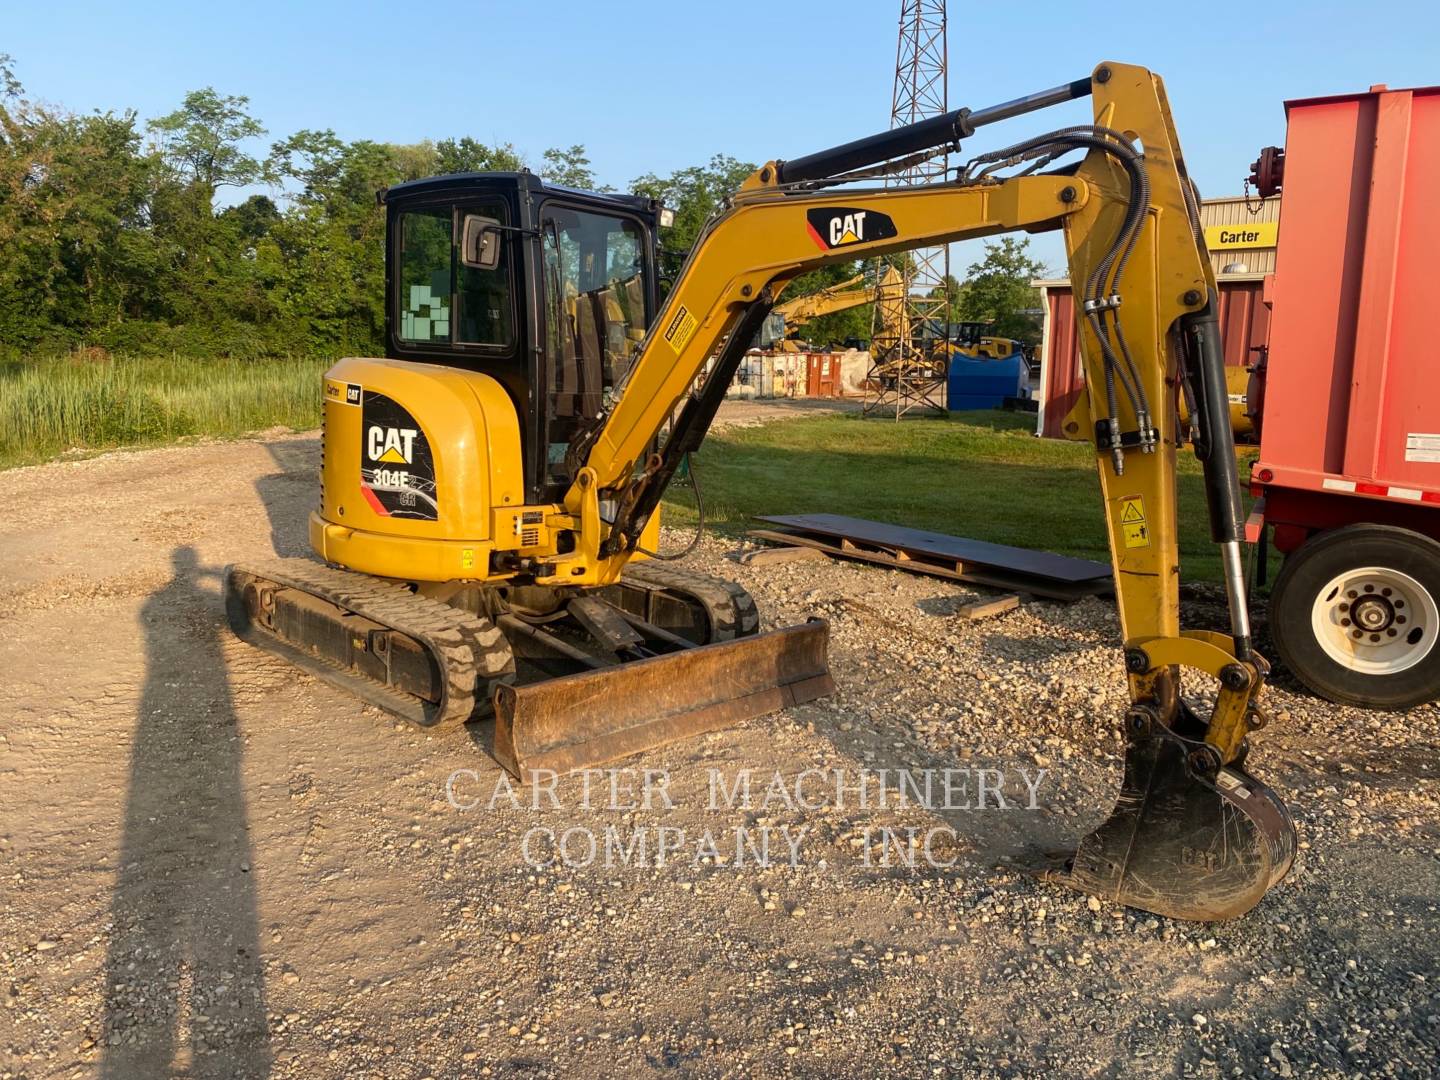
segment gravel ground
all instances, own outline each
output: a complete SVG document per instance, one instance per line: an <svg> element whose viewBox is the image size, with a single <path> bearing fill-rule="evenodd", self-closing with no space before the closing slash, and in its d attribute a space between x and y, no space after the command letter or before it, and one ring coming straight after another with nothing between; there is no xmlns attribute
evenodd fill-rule
<svg viewBox="0 0 1440 1080"><path fill-rule="evenodd" d="M688 564L742 581L758 598L767 628L822 614L831 621L835 697L672 746L625 765L659 770L645 806L640 772L616 774L623 806L612 810L598 778L585 809L583 777L565 778L538 808L506 799L483 727L415 731L231 639L219 628L218 569L235 558L301 553L319 443L302 436L125 454L9 472L0 502L0 808L0 1077L617 1075L1350 1077L1434 1075L1440 1036L1440 709L1379 715L1317 701L1280 676L1268 696L1277 721L1257 737L1251 765L1291 807L1302 843L1295 871L1252 914L1224 925L1183 924L1116 907L1035 880L1018 869L1038 852L1065 847L1106 813L1118 783L1123 684L1116 617L1108 601L1034 602L984 623L955 619L957 605L993 594L855 563L736 564L734 541L708 539ZM1003 770L1005 809L931 809L898 803L894 770ZM544 833L585 828L631 843L677 829L664 862L540 866ZM812 769L841 770L851 790L793 805L765 787ZM912 868L877 830L943 830ZM729 787L751 769L752 806L711 805L710 769ZM864 770L889 770L887 806L856 806ZM734 829L781 838L769 867L735 844ZM1220 625L1220 607L1202 590L1185 605L1190 625ZM1032 810L1024 781L1041 773ZM783 840L800 838L796 866Z"/></svg>

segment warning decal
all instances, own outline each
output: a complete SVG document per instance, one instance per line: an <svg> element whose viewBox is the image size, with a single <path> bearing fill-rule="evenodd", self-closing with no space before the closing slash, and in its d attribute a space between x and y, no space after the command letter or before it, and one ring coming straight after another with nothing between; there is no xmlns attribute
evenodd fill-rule
<svg viewBox="0 0 1440 1080"><path fill-rule="evenodd" d="M1440 434L1426 433L1407 433L1404 458L1408 462L1440 462Z"/></svg>
<svg viewBox="0 0 1440 1080"><path fill-rule="evenodd" d="M1150 543L1143 499L1139 496L1128 496L1120 499L1120 526L1125 547L1130 548L1148 547Z"/></svg>
<svg viewBox="0 0 1440 1080"><path fill-rule="evenodd" d="M678 356L693 335L698 325L696 318L691 314L685 306L681 305L668 323L663 336L665 340Z"/></svg>

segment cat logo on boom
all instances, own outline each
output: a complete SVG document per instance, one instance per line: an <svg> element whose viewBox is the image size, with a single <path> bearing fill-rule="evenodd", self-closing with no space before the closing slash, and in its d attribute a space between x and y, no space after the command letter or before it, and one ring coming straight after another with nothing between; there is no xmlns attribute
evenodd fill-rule
<svg viewBox="0 0 1440 1080"><path fill-rule="evenodd" d="M893 238L898 234L893 220L887 215L878 211L853 207L829 207L807 210L807 230L820 249L824 250Z"/></svg>

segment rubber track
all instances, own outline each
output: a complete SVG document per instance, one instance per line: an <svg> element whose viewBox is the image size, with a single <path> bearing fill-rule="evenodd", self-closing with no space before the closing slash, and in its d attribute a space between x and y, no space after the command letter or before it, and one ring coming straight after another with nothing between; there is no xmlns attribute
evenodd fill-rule
<svg viewBox="0 0 1440 1080"><path fill-rule="evenodd" d="M707 574L651 561L628 563L622 574L623 579L639 584L659 587L695 600L705 609L711 628L709 643L732 640L755 634L759 628L759 613L753 597L739 584Z"/></svg>
<svg viewBox="0 0 1440 1080"><path fill-rule="evenodd" d="M232 630L245 641L279 655L380 707L425 727L443 721L467 719L473 712L478 691L488 690L490 682L514 674L514 660L503 632L488 619L413 592L402 584L349 571L335 569L304 559L281 559L262 563L230 566L226 575L226 603ZM309 594L416 640L429 652L444 676L444 692L440 703L429 703L288 643L251 621L231 582L237 572Z"/></svg>

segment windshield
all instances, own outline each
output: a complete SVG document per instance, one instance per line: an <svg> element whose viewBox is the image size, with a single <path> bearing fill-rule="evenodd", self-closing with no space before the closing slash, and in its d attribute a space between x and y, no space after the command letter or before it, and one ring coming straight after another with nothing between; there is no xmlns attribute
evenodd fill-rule
<svg viewBox="0 0 1440 1080"><path fill-rule="evenodd" d="M634 219L549 206L543 218L546 348L551 419L548 456L552 476L564 476L561 467L567 443L581 421L599 416L615 386L624 378L646 329L645 232Z"/></svg>

